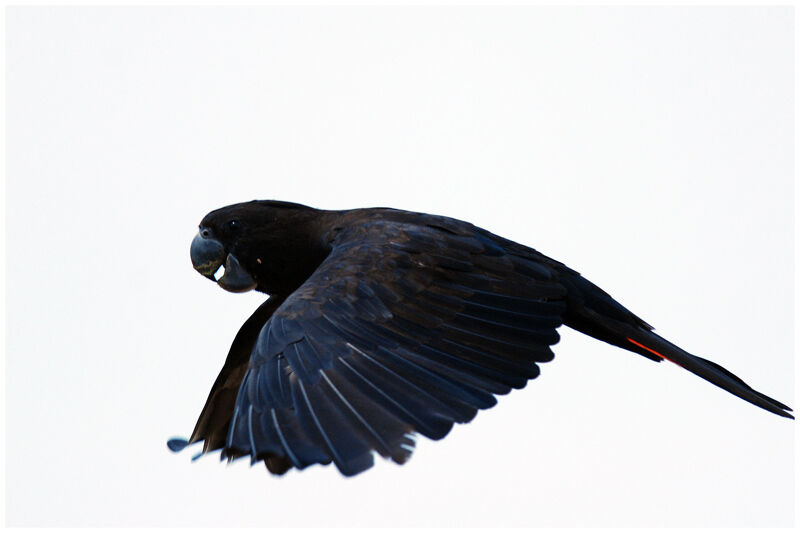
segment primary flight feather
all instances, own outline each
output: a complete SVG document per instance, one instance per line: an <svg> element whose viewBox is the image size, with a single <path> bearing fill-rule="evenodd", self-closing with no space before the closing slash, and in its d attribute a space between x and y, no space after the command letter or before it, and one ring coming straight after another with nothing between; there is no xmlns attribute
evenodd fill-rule
<svg viewBox="0 0 800 533"><path fill-rule="evenodd" d="M562 324L655 361L668 360L753 404L782 417L792 418L789 407L758 392L721 366L690 354L652 332L653 328L575 271L533 249L498 236L466 222L440 216L384 208L326 211L286 202L254 201L217 209L204 217L190 249L194 269L230 292L259 291L270 295L238 331L189 440L171 439L168 446L176 451L191 443L203 441L203 454L220 448L223 459L250 456L252 462L263 460L270 472L281 474L293 467L300 469L316 463L334 463L343 475L354 475L373 466L373 451L402 464L411 456L416 432L434 440L445 437L455 423L469 422L479 410L495 406L495 396L520 388L539 374L539 364L553 360L551 347L560 340L556 329Z"/></svg>

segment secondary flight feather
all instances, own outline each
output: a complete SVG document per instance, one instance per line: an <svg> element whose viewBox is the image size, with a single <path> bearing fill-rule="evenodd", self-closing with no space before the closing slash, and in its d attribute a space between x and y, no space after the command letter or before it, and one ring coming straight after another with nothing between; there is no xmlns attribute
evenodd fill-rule
<svg viewBox="0 0 800 533"><path fill-rule="evenodd" d="M384 208L326 211L286 202L254 201L217 209L204 217L190 249L194 269L230 292L258 291L270 295L238 332L190 438L168 441L175 452L192 443L203 441L202 454L221 449L221 458L250 457L252 462L263 461L269 471L278 474L316 464L334 463L343 475L354 475L372 467L375 453L403 464L413 452L415 433L436 440L445 437L455 423L469 422L479 410L495 406L496 396L521 388L540 373L539 365L553 359L551 347L559 341L557 328L564 325L657 362L668 360L764 410L791 419L791 408L757 391L723 367L685 351L654 333L653 328L574 270L534 250L462 221L445 217Z"/></svg>

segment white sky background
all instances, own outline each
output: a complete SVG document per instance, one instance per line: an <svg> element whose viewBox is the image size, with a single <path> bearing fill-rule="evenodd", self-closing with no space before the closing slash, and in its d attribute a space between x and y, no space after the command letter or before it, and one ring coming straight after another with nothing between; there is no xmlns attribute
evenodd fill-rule
<svg viewBox="0 0 800 533"><path fill-rule="evenodd" d="M264 296L228 294L192 271L188 247L202 216L215 207L256 198L290 200L328 209L387 206L454 216L528 245L577 269L681 347L726 366L758 390L793 406L793 126L792 11L788 8L457 8L167 8L65 9L39 8L7 11L7 520L9 525L264 525L791 526L793 522L793 423L759 409L672 365L658 364L563 328L555 358L535 381L437 443L421 437L412 460L402 468L378 458L376 467L352 479L343 479L333 467L314 467L277 478L243 460L227 467L212 456L191 464L194 447L174 456L164 445L169 436L189 434L238 328Z"/></svg>

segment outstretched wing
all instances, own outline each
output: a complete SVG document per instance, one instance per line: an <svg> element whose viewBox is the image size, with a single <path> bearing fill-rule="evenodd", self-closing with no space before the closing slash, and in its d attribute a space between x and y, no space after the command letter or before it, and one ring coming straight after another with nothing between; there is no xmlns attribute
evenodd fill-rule
<svg viewBox="0 0 800 533"><path fill-rule="evenodd" d="M411 454L414 443L411 437L416 432L432 439L442 439L455 423L469 422L479 410L495 405L495 396L522 387L539 373L538 363L550 361L565 307L565 288L556 281L550 267L508 252L479 231L437 224L419 225L377 220L341 231L331 253L312 276L283 302L259 333L238 393L223 455L230 457L250 455L253 462L263 459L273 473L333 461L344 475L353 475L373 466L373 450L402 464Z"/></svg>

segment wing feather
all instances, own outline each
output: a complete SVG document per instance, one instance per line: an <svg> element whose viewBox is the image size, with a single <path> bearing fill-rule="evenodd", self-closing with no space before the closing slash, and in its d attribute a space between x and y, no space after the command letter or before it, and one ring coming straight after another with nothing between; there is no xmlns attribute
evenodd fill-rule
<svg viewBox="0 0 800 533"><path fill-rule="evenodd" d="M553 359L551 345L559 341L556 329L562 323L565 289L554 278L547 265L510 253L486 235L469 231L440 220L426 226L375 221L339 233L330 255L304 285L287 298L263 326L254 345L247 372L239 390L224 455L232 458L250 454L252 462L263 459L271 472L281 473L292 466L302 469L311 464L334 462L344 475L353 475L373 465L373 451L402 464L414 450L413 432L437 440L448 434L454 424L471 421L479 410L496 405L495 396L523 386L540 372L538 364Z"/></svg>

